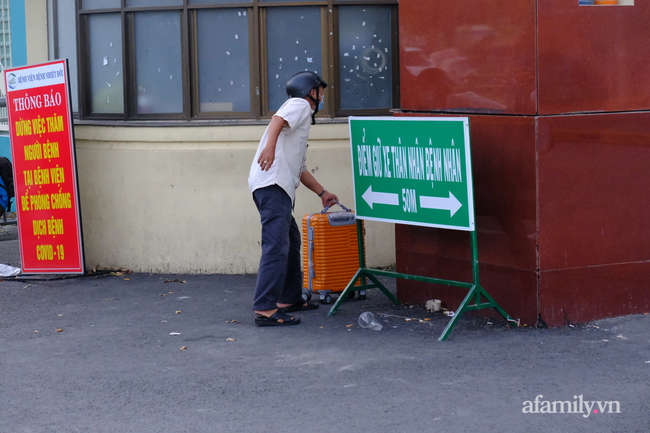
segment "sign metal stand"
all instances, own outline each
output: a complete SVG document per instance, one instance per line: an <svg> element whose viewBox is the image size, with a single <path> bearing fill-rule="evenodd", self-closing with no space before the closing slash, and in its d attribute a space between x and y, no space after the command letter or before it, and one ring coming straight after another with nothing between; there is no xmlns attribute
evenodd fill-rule
<svg viewBox="0 0 650 433"><path fill-rule="evenodd" d="M360 118L350 117L353 167L357 161L358 172L353 168L355 186L355 207L357 211L357 228L359 251L359 269L326 315L333 316L349 294L358 291L377 288L396 305L400 305L399 301L375 276L383 276L470 289L464 299L440 336L439 341L445 341L464 312L495 308L506 320L510 326L518 325L480 284L478 255L472 186L469 138L469 122L467 118ZM469 231L471 239L473 279L471 283L366 268L364 250L362 219L385 221L458 230ZM427 213L399 215L399 210L388 206L401 206L404 212L417 210L418 199L421 208L434 203L443 205ZM384 196L372 196L372 182L379 183L387 190L402 189L402 202L397 194L386 192ZM409 143L417 144L409 147L387 146L387 142L402 143L402 134ZM435 197L453 197L454 203L451 207ZM454 140L464 142L464 146L455 146ZM451 139L451 146L439 140ZM394 127L398 121L406 128ZM427 136L436 138L436 143L430 138L426 141ZM391 194L396 196L397 204ZM390 166L392 160L393 166L392 172ZM379 143L371 145L363 143Z"/></svg>

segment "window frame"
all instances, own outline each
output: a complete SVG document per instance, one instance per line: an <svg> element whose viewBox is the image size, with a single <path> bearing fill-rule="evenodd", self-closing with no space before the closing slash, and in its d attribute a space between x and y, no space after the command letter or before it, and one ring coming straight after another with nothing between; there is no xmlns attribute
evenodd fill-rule
<svg viewBox="0 0 650 433"><path fill-rule="evenodd" d="M259 89L261 94L261 86L258 84L260 79L258 74L259 68L259 54L253 58L249 58L249 93L251 110L247 112L204 112L200 111L198 47L198 11L202 10L221 9L238 9L242 7L234 7L229 4L216 7L212 5L190 5L192 6L198 6L191 9L193 12L190 18L190 37L191 45L190 60L192 67L191 74L192 82L191 97L192 109L189 118L204 119L204 120L213 119L259 119L254 114L260 111L259 101L261 97L255 97L253 90L256 86L260 86ZM247 9L249 46L249 54L254 51L257 54L257 45L254 27L255 18L253 9L249 4L243 9Z"/></svg>
<svg viewBox="0 0 650 433"><path fill-rule="evenodd" d="M341 87L340 78L340 56L333 53L332 55L335 72L333 82L335 86L337 107L336 115L339 117L344 117L362 114L365 115L385 115L389 113L391 109L399 108L399 85L400 81L399 72L399 53L398 8L395 7L391 9L391 61L392 107L388 109L382 108L367 109L363 110L355 109L342 109L340 104L341 98L340 91ZM336 16L331 20L334 26L333 35L334 39L333 48L337 54L339 50L339 8L335 8L332 13ZM334 3L338 6L348 4L352 4L356 5L360 3L339 1ZM377 5L377 3L372 3L372 5ZM391 3L384 3L389 5Z"/></svg>
<svg viewBox="0 0 650 433"><path fill-rule="evenodd" d="M187 10L181 6L170 6L166 7L145 8L141 7L133 8L127 8L129 12L133 12L124 17L123 25L126 24L126 40L130 42L126 44L127 52L126 58L129 64L124 63L123 74L127 79L125 88L124 101L127 120L188 120L188 114L190 114L190 98L186 97L190 91L189 59L187 54L189 50ZM162 11L166 12L179 10L181 13L180 23L181 29L181 62L182 80L181 84L182 92L182 112L178 113L138 113L137 101L137 97L133 97L127 98L127 95L137 95L137 71L135 29L135 16L137 12L141 12ZM124 71L129 70L128 74Z"/></svg>
<svg viewBox="0 0 650 433"><path fill-rule="evenodd" d="M50 60L55 59L59 57L59 51L58 18L58 2L54 0L50 2L46 2L46 8L48 16L47 22L48 24L48 56ZM75 24L76 22L76 16L75 18ZM50 26L50 22L51 24L51 29Z"/></svg>
<svg viewBox="0 0 650 433"><path fill-rule="evenodd" d="M127 103L127 75L124 70L127 62L126 49L126 31L124 11L117 9L92 9L93 14L87 13L80 13L79 8L82 0L76 0L77 4L77 33L78 37L77 42L78 70L79 106L79 115L81 119L122 120L128 120L127 114L128 112ZM92 93L90 88L91 84L91 74L89 56L89 46L90 34L89 23L91 15L108 14L114 14L119 12L121 14L122 66L123 96L124 106L123 113L92 113L90 108L92 105L91 99ZM123 5L125 0L121 0Z"/></svg>
<svg viewBox="0 0 650 433"><path fill-rule="evenodd" d="M327 68L332 45L328 33L327 6L319 3L325 3L313 1L306 6L320 7L321 23L321 62L323 69L321 72L321 76L326 83L332 83L330 77L332 68ZM265 15L266 7L262 7L260 13L260 47L261 51L260 60L260 89L269 89L268 76L268 45L266 19ZM270 119L277 111L268 109L269 97L268 92L260 92L261 106L261 115L260 119ZM317 114L315 118L330 118L335 117L331 113L329 104L324 104L324 110ZM333 100L332 90L332 86L329 84L323 93L326 101ZM291 2L294 6L298 5L305 6L304 2ZM272 4L278 4L281 2L275 2ZM286 1L281 4L288 4Z"/></svg>
<svg viewBox="0 0 650 433"><path fill-rule="evenodd" d="M317 115L318 120L357 115L388 115L394 109L399 107L399 63L398 0L338 0L272 1L253 0L246 3L234 1L227 4L189 4L189 0L183 0L182 6L126 7L126 0L120 0L121 8L91 9L85 10L81 8L83 0L75 0L77 36L79 119L93 121L154 121L171 122L199 120L207 121L244 120L258 121L270 119L276 111L269 110L266 12L268 8L307 6L321 8L321 34L322 78L330 84L325 90L325 109ZM352 5L390 6L391 18L391 62L392 106L388 108L378 108L345 110L341 109L340 85L339 32L339 8ZM201 10L230 8L246 9L248 17L250 97L250 112L200 112L198 53L198 14ZM183 113L137 113L137 80L135 50L135 12L179 11L181 15L181 56ZM122 37L122 72L124 108L123 113L91 113L91 74L89 60L89 17L93 15L120 13ZM53 9L57 8L57 0L53 0ZM59 48L54 45L55 57Z"/></svg>
<svg viewBox="0 0 650 433"><path fill-rule="evenodd" d="M48 60L52 60L59 59L60 55L59 44L60 44L59 37L58 8L58 0L46 1L46 15L47 31L48 45L47 49L48 53ZM76 34L76 41L75 52L78 60L80 55L79 36L79 17L77 5L77 0L75 0L75 15L74 19ZM78 105L77 110L72 110L72 115L73 119L80 119L81 87L78 78L76 82L77 91ZM80 68L79 62L77 63L78 71ZM71 107L74 106L71 99ZM73 92L71 92L71 98Z"/></svg>

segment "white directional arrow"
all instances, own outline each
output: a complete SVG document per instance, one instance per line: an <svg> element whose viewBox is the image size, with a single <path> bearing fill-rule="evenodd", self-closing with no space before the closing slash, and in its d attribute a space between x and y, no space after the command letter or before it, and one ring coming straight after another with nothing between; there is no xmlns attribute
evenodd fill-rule
<svg viewBox="0 0 650 433"><path fill-rule="evenodd" d="M449 194L449 198L440 197L420 196L420 207L423 208L445 210L450 210L450 216L452 216L463 206L457 199L450 191Z"/></svg>
<svg viewBox="0 0 650 433"><path fill-rule="evenodd" d="M398 194L392 193L387 193L373 192L371 184L362 197L368 204L373 210L373 204L399 205L399 198Z"/></svg>

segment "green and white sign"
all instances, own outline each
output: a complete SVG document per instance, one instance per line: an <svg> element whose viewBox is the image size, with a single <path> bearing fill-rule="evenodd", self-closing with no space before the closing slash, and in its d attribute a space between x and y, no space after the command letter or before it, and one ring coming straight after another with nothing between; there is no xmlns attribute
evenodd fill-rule
<svg viewBox="0 0 650 433"><path fill-rule="evenodd" d="M465 117L448 118L400 117L349 117L355 204L358 218L363 219L468 231L475 231L469 133L469 120Z"/></svg>

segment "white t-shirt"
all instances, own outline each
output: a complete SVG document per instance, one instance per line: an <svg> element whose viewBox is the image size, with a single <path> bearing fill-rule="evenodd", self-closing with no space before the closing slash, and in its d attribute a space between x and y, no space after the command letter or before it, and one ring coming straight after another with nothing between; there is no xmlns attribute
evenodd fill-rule
<svg viewBox="0 0 650 433"><path fill-rule="evenodd" d="M262 171L257 161L261 152L267 144L268 132L267 128L260 142L251 166L248 181L251 194L257 189L276 184L285 190L294 203L295 191L300 186L300 176L306 169L306 161L307 141L311 125L311 116L313 112L308 101L301 98L289 98L274 115L283 118L287 123L281 131L277 140L274 162L268 171Z"/></svg>

